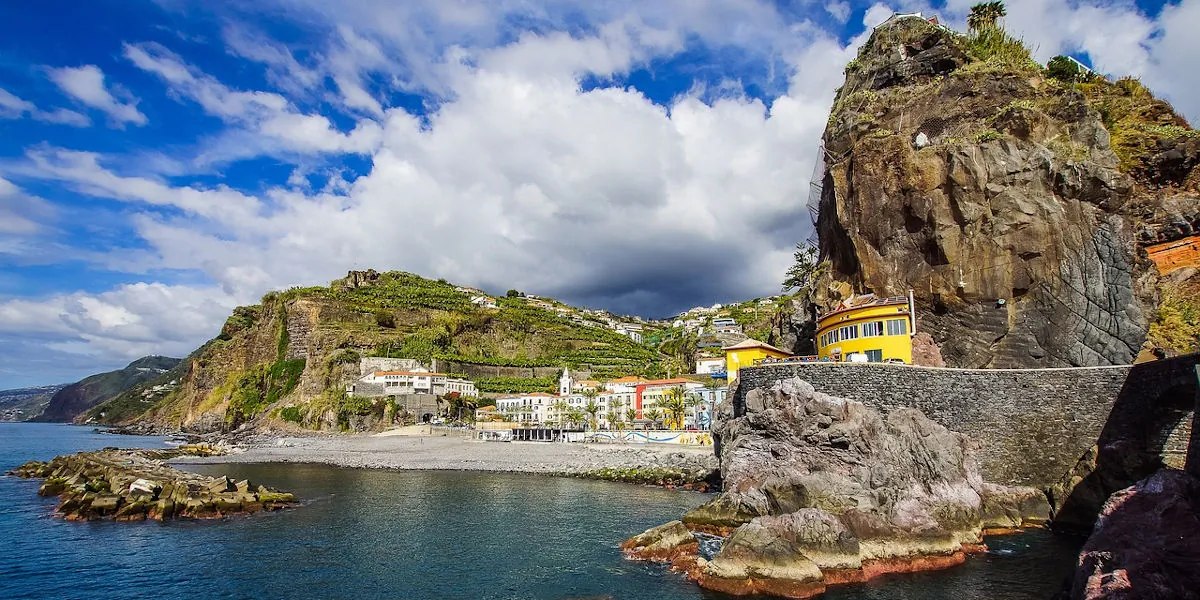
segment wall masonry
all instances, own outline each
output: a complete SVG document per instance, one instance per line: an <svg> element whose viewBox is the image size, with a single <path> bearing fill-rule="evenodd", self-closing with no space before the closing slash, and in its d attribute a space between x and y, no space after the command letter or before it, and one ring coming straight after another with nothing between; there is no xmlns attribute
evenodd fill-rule
<svg viewBox="0 0 1200 600"><path fill-rule="evenodd" d="M809 363L768 365L742 370L733 398L735 415L745 412L744 394L750 389L769 387L779 380L798 376L826 394L848 398L885 410L906 407L916 408L951 430L965 434L980 444L978 458L984 478L995 483L1048 487L1073 468L1083 454L1096 443L1102 432L1112 433L1128 422L1129 436L1143 438L1147 451L1175 457L1182 468L1182 457L1186 455L1195 405L1197 354L1134 366L1039 369L953 369L870 363ZM1176 398L1185 393L1187 401L1182 404ZM1118 420L1110 424L1110 414Z"/></svg>

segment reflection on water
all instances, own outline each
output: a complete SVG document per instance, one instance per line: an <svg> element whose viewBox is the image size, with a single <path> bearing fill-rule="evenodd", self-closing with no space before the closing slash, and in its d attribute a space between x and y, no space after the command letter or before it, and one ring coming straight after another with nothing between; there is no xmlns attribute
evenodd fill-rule
<svg viewBox="0 0 1200 600"><path fill-rule="evenodd" d="M389 598L597 598L665 600L724 597L701 590L659 566L625 561L616 545L634 533L677 517L709 496L633 485L510 474L362 471L310 465L227 465L189 467L210 474L225 473L294 492L306 502L300 508L219 523L68 523L46 517L52 502L35 497L36 483L6 477L0 482L0 598ZM1079 541L1040 532L989 540L993 552L943 572L885 577L863 585L839 588L826 596L839 599L1048 598L1068 573ZM0 467L9 468L30 455L41 458L65 451L62 437L49 448L36 443L36 436L10 437L11 427L44 428L40 425L0 426ZM94 440L79 428L57 428L54 435L77 434L76 445L129 445L126 438ZM145 444L162 444L151 437Z"/></svg>

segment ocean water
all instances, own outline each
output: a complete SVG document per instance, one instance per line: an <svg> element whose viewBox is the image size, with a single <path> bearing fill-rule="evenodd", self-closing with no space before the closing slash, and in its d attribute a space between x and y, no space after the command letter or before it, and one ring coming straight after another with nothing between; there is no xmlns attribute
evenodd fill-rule
<svg viewBox="0 0 1200 600"><path fill-rule="evenodd" d="M36 497L37 481L0 477L0 599L270 599L597 598L666 600L726 597L699 589L659 566L625 561L616 546L623 540L705 501L708 495L621 484L520 475L455 472L391 472L342 469L311 465L227 465L190 467L196 471L244 478L294 492L305 501L300 508L221 522L69 523L50 516L54 501ZM865 584L838 588L825 596L831 599L1044 599L1050 597L1069 573L1080 541L1040 531L988 540L992 551L946 571L884 577ZM163 439L101 435L88 428L40 424L0 424L0 471L32 459L48 459L57 454L114 445L160 447Z"/></svg>

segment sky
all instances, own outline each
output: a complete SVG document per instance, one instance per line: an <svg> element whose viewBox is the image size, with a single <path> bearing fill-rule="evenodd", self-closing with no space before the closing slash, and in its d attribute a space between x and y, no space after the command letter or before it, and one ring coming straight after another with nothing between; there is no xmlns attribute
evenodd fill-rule
<svg viewBox="0 0 1200 600"><path fill-rule="evenodd" d="M972 0L865 2L845 0L681 0L581 2L518 0L271 0L208 2L181 0L47 0L0 7L0 389L72 381L152 353L182 357L216 334L233 306L255 303L268 290L327 283L352 269L403 270L502 293L510 288L622 313L661 318L695 306L776 294L795 245L813 231L805 205L821 133L844 66L876 25L896 10L935 13L960 30ZM1189 61L1200 53L1200 2L1010 0L1004 26L1031 45L1040 61L1067 52L1114 76L1137 75L1190 119L1200 119L1200 72Z"/></svg>

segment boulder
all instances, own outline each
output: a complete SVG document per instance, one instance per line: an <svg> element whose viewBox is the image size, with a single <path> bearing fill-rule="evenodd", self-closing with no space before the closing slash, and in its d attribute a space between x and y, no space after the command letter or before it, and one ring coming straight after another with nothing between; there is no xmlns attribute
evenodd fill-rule
<svg viewBox="0 0 1200 600"><path fill-rule="evenodd" d="M974 443L908 407L881 412L854 401L818 393L806 382L794 377L747 393L744 411L736 415L730 406L722 406L713 432L718 436L724 492L704 505L685 514L681 525L670 524L642 535L672 531L681 537L685 528L729 537L711 561L697 560L682 569L701 586L730 593L765 593L803 598L823 590L825 585L863 580L885 573L945 568L963 562L966 553L981 550L983 529L1009 529L1046 523L1050 506L1042 491L984 483L977 469ZM645 547L641 535L628 543Z"/></svg>
<svg viewBox="0 0 1200 600"><path fill-rule="evenodd" d="M1060 598L1073 600L1200 599L1200 479L1182 471L1163 469L1150 477L1112 495L1105 504L1093 531L1082 549L1074 577Z"/></svg>
<svg viewBox="0 0 1200 600"><path fill-rule="evenodd" d="M802 545L773 528L769 528L758 522L753 521L738 528L726 542L718 555L701 567L697 579L702 586L719 591L740 595L757 594L768 594L794 598L806 598L824 592L823 575L819 567L803 553Z"/></svg>
<svg viewBox="0 0 1200 600"><path fill-rule="evenodd" d="M621 545L622 549L631 557L643 560L655 560L669 562L673 559L683 554L695 554L698 550L698 542L694 535L687 529L681 521L673 521L650 529L628 540Z"/></svg>

